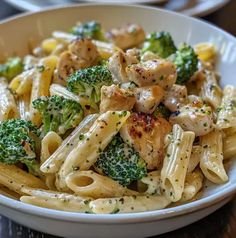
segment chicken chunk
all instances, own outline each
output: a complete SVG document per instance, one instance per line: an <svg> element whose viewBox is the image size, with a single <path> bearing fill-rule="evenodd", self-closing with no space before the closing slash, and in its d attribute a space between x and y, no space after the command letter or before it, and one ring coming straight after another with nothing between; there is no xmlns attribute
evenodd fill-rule
<svg viewBox="0 0 236 238"><path fill-rule="evenodd" d="M121 51L118 51L110 57L108 64L108 67L112 74L113 78L116 82L128 82L127 77L126 71L126 67L131 64L135 64L138 63L138 59L137 58L135 54L134 56L134 52L125 53Z"/></svg>
<svg viewBox="0 0 236 238"><path fill-rule="evenodd" d="M163 118L157 118L153 116L142 113L133 113L128 119L121 129L120 134L124 141L134 147L136 151L138 151L141 157L146 161L148 169L155 169L160 168L163 160L164 154L164 139L167 134L171 132L171 126L168 121Z"/></svg>
<svg viewBox="0 0 236 238"><path fill-rule="evenodd" d="M166 60L160 59L158 60L150 60L136 64L131 65L126 69L127 75L128 80L133 82L137 84L137 85L141 87L145 86L158 85L164 89L168 89L169 88L176 82L177 74L175 66L172 62Z"/></svg>
<svg viewBox="0 0 236 238"><path fill-rule="evenodd" d="M100 111L103 113L110 110L111 111L115 111L126 110L130 111L133 107L135 103L135 97L133 93L129 90L123 89L116 85L113 85L109 86L103 86L101 89L101 96Z"/></svg>
<svg viewBox="0 0 236 238"><path fill-rule="evenodd" d="M173 124L178 124L186 131L192 131L194 132L196 136L202 136L207 134L211 131L213 130L213 117L212 110L210 106L202 105L204 106L192 105L189 104L182 107L171 115L169 121Z"/></svg>
<svg viewBox="0 0 236 238"><path fill-rule="evenodd" d="M66 51L62 53L59 58L56 70L56 75L59 81L60 80L66 82L67 77L71 74L77 70L81 68L82 65L81 65L79 61L76 60L76 56L71 53L72 52Z"/></svg>
<svg viewBox="0 0 236 238"><path fill-rule="evenodd" d="M149 86L138 88L135 89L135 94L136 100L135 105L135 109L137 112L141 112L150 114L153 113L158 104L160 103L164 95L164 91L161 87L157 85L152 85L154 86Z"/></svg>
<svg viewBox="0 0 236 238"><path fill-rule="evenodd" d="M114 81L119 82L128 82L126 73L126 69L127 63L126 58L124 53L119 51L120 52L116 52L113 56L110 57L108 64L108 68L112 74Z"/></svg>
<svg viewBox="0 0 236 238"><path fill-rule="evenodd" d="M166 92L163 100L163 104L172 112L177 111L180 106L186 103L187 99L187 90L186 86L183 86L175 84L167 91Z"/></svg>
<svg viewBox="0 0 236 238"><path fill-rule="evenodd" d="M93 66L97 64L100 58L97 48L92 42L92 40L88 39L79 39L72 41L72 42L68 47L68 48L70 52L78 57L77 60L80 61L81 64L83 64L83 68L89 67Z"/></svg>
<svg viewBox="0 0 236 238"><path fill-rule="evenodd" d="M106 37L117 46L122 49L125 49L132 48L139 45L144 42L145 38L145 33L142 27L138 25L134 24L129 24L118 28L114 28L110 30L110 31L106 33Z"/></svg>
<svg viewBox="0 0 236 238"><path fill-rule="evenodd" d="M65 84L67 77L74 72L79 69L83 69L84 68L93 66L97 64L99 60L99 54L95 45L88 39L82 39L78 40L74 40L68 47L68 50L63 52L60 56L59 59L56 71L55 78L57 78L57 81L60 81Z"/></svg>

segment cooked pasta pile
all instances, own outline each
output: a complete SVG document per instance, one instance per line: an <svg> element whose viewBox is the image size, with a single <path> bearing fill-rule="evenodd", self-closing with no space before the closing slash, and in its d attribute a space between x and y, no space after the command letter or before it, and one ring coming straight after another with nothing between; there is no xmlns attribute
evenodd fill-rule
<svg viewBox="0 0 236 238"><path fill-rule="evenodd" d="M147 35L140 25L134 24L125 25L105 32L97 21L83 23L79 23L67 32L54 31L50 38L46 39L28 55L22 58L16 57L9 58L0 65L0 190L1 194L38 206L59 210L100 214L139 212L166 208L170 205L193 201L203 187L204 179L216 184L226 183L228 178L223 161L236 155L236 89L228 84L223 90L219 85L219 76L214 70L214 60L217 52L213 44L201 43L192 47L186 43L176 46L169 32L153 32Z"/></svg>

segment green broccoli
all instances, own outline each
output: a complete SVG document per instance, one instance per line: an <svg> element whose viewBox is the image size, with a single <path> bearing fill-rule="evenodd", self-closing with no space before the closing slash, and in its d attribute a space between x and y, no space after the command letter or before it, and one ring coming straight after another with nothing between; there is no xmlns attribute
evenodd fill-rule
<svg viewBox="0 0 236 238"><path fill-rule="evenodd" d="M160 103L153 113L154 116L157 117L162 117L166 119L170 119L169 118L171 114L171 113L168 108L166 108L164 104Z"/></svg>
<svg viewBox="0 0 236 238"><path fill-rule="evenodd" d="M113 139L107 147L100 155L95 165L99 170L100 168L102 172L114 180L118 181L121 185L125 186L129 185L132 181L136 180L140 180L142 178L147 175L146 163L145 162L134 149L134 148L123 142L122 138L118 135L113 138Z"/></svg>
<svg viewBox="0 0 236 238"><path fill-rule="evenodd" d="M6 62L4 64L0 64L0 77L4 77L8 79L9 81L19 74L23 71L23 65L22 61L19 57L16 57L12 58L8 58Z"/></svg>
<svg viewBox="0 0 236 238"><path fill-rule="evenodd" d="M176 66L177 70L177 74L178 74L176 83L179 84L183 85L184 84L190 79L197 70L198 68L198 58L192 47L186 44L184 44L180 46L176 52L175 56L173 61Z"/></svg>
<svg viewBox="0 0 236 238"><path fill-rule="evenodd" d="M104 66L98 65L100 66L89 67L91 68L82 69L69 76L68 80L67 81L67 86L68 90L79 95L79 96L86 97L92 102L97 104L100 100L100 96L101 87L104 85L108 86L112 84L113 82L111 73L106 66Z"/></svg>
<svg viewBox="0 0 236 238"><path fill-rule="evenodd" d="M61 96L53 95L54 96L46 97L41 97L33 101L33 107L38 110L42 117L43 126L42 127L42 134L45 135L50 131L54 131L61 135L65 134L66 131L75 127L79 124L83 117L83 110L80 104L77 102L73 100L69 99L67 99Z"/></svg>
<svg viewBox="0 0 236 238"><path fill-rule="evenodd" d="M40 133L38 129L31 122L20 119L11 119L0 123L0 162L7 164L15 164L20 162L24 164L28 167L29 172L37 176L41 175L38 162L36 160L36 147L37 141L40 141L39 137Z"/></svg>
<svg viewBox="0 0 236 238"><path fill-rule="evenodd" d="M147 51L150 51L157 54L162 58L166 58L172 54L174 54L176 51L177 50L173 40L170 34L170 33L162 31L163 32L153 32L147 36L146 41L145 39L144 45L142 51L143 53Z"/></svg>
<svg viewBox="0 0 236 238"><path fill-rule="evenodd" d="M101 24L95 21L91 21L73 27L71 32L79 38L87 38L104 41L105 39L104 34L102 30Z"/></svg>

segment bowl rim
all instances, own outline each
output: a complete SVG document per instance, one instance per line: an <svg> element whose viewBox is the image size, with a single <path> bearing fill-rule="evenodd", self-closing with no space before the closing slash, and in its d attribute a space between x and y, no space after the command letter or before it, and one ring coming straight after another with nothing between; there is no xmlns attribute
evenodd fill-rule
<svg viewBox="0 0 236 238"><path fill-rule="evenodd" d="M71 212L49 209L27 204L10 198L0 194L0 205L22 212L46 218L50 218L56 220L85 223L94 223L98 224L105 223L109 224L124 223L138 223L172 218L209 207L233 195L236 191L236 185L228 181L230 184L219 192L198 200L174 207L167 208L159 210L148 211L135 213L115 214L90 214ZM134 5L101 3L100 4L92 3L87 3L85 4L73 4L46 8L37 12L30 12L19 14L1 21L0 22L0 27L8 23L16 21L20 18L29 18L33 15L37 15L39 16L49 12L62 11L65 9L75 8L104 7L111 8L115 6L126 8L136 8L149 10L159 12L163 12L177 17L184 18L189 21L201 24L214 29L216 31L224 35L236 44L236 38L231 34L204 20L201 20L174 12L168 10L164 10L157 7L143 6Z"/></svg>

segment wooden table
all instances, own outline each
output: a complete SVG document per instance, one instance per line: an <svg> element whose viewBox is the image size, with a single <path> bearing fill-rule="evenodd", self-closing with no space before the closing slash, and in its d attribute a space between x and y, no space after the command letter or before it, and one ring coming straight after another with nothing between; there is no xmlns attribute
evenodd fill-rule
<svg viewBox="0 0 236 238"><path fill-rule="evenodd" d="M220 209L209 216L193 224L178 230L165 234L155 237L162 238L236 238L236 197L235 199ZM15 223L4 217L0 217L0 238L55 238L55 236L40 233L19 225ZM227 31L236 36L236 0L232 0L228 5L216 12L204 18L206 20L222 28ZM19 13L21 12L17 10L3 2L3 0L0 0L0 19Z"/></svg>

